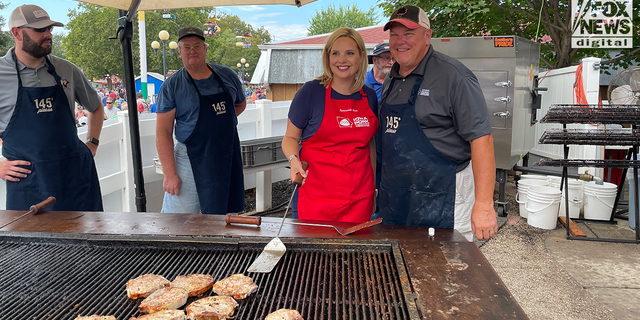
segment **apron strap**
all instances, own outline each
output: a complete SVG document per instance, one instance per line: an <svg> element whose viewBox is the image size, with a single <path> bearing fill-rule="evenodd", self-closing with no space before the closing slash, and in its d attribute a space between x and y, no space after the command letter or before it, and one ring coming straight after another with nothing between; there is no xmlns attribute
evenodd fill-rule
<svg viewBox="0 0 640 320"><path fill-rule="evenodd" d="M220 84L222 88L225 93L229 94L229 93L220 76L213 68L210 64L206 64L216 79ZM186 74L187 72L187 77L191 83L195 88L199 96L203 96L202 95L199 89L194 80L188 71L185 68Z"/></svg>

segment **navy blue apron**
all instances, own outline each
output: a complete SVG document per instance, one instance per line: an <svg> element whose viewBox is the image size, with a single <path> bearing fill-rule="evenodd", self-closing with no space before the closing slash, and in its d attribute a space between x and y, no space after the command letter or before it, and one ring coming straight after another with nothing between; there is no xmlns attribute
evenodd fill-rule
<svg viewBox="0 0 640 320"><path fill-rule="evenodd" d="M243 212L245 200L242 160L240 149L239 137L237 132L235 106L231 95L228 91L219 75L207 64L212 73L223 88L223 92L210 95L202 95L195 82L187 71L187 75L191 82L198 92L200 102L198 119L195 128L189 137L184 141L193 172L202 214L221 214Z"/></svg>
<svg viewBox="0 0 640 320"><path fill-rule="evenodd" d="M31 205L36 204L51 196L56 197L56 203L47 209L53 211L103 211L102 199L98 177L91 151L78 137L73 115L59 77L52 63L45 56L48 66L48 72L55 78L55 85L51 87L23 87L16 57L13 53L18 79L18 92L15 109L3 136L3 156L10 160L27 160L32 164L29 168L32 172L18 182L6 181L7 189L6 206L8 210L28 210Z"/></svg>
<svg viewBox="0 0 640 320"><path fill-rule="evenodd" d="M386 98L394 85L395 78L393 78L381 105L380 114L382 162L379 201L380 216L383 217L383 223L393 225L445 228L453 229L454 225L455 189L456 162L440 153L431 143L424 133L415 115L415 105L417 94L423 79L421 76L415 84L408 102L403 104L390 105L385 102Z"/></svg>

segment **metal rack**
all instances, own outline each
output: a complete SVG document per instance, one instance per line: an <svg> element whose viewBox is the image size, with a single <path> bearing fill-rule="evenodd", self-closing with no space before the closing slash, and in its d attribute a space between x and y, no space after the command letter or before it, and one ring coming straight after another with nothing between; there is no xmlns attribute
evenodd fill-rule
<svg viewBox="0 0 640 320"><path fill-rule="evenodd" d="M622 191L622 187L627 168L632 167L636 168L640 167L640 162L638 158L638 149L640 145L640 131L638 127L640 123L640 105L611 105L607 106L593 105L575 105L559 104L551 106L547 114L540 121L544 123L558 123L563 125L563 129L551 129L546 131L540 139L540 144L562 144L564 148L564 159L542 159L535 165L563 167L561 184L560 188L565 190L565 194L569 195L568 186L568 167L596 167L603 168L616 167L623 168L621 180L618 184L618 189L610 220L612 224ZM631 146L625 160L602 160L568 159L569 151L569 145L614 145ZM566 228L567 239L608 242L635 243L640 243L640 228L639 213L640 201L636 200L633 213L629 207L629 215L635 214L635 240L589 237L575 237L570 235L569 210L569 198L565 197ZM571 123L584 124L592 123L611 124L631 124L631 129L588 130L584 129L567 129L566 125ZM638 170L634 170L633 182L635 187L635 199L639 199L638 180Z"/></svg>

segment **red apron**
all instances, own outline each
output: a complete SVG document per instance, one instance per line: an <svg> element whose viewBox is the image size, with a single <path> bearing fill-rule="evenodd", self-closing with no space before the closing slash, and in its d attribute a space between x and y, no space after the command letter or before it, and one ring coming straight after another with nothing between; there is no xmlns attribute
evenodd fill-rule
<svg viewBox="0 0 640 320"><path fill-rule="evenodd" d="M360 223L370 220L374 203L374 179L369 144L378 129L378 120L369 105L366 94L360 89L362 100L331 100L331 85L326 90L324 117L317 132L302 144L301 160L309 162L309 173L303 188L299 188L298 213L300 219L353 222Z"/></svg>

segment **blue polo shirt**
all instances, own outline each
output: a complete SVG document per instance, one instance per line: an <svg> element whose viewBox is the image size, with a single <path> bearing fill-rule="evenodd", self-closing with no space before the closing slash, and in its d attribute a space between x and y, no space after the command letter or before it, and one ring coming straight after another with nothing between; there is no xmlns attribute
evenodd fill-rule
<svg viewBox="0 0 640 320"><path fill-rule="evenodd" d="M166 113L176 108L175 136L177 140L183 143L190 136L194 129L199 116L199 108L200 104L199 99L198 92L189 79L189 76L186 70L183 68L167 79L165 83L161 86L157 102L157 113ZM230 68L222 65L210 64L223 81L221 85L213 73L208 79L194 80L202 95L210 95L219 93L224 91L223 84L227 89L232 97L234 105L245 101L244 89L236 73Z"/></svg>
<svg viewBox="0 0 640 320"><path fill-rule="evenodd" d="M368 72L367 71L365 85L366 85L374 89L377 97L378 102L380 102L381 98L383 84L381 83L376 80L373 73L373 69Z"/></svg>

